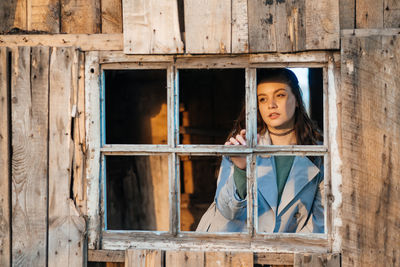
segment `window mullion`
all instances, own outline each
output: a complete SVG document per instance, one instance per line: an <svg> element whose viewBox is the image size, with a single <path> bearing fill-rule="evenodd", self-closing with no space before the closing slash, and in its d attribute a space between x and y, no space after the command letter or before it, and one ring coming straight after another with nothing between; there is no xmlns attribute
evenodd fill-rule
<svg viewBox="0 0 400 267"><path fill-rule="evenodd" d="M256 80L256 68L246 68L246 133L247 144L250 148L254 148L257 143L257 113ZM247 166L246 171L248 179L247 180L247 218L248 232L252 237L254 234L254 213L253 211L255 199L254 189L256 185L255 184L255 162L256 156L251 154L247 156Z"/></svg>

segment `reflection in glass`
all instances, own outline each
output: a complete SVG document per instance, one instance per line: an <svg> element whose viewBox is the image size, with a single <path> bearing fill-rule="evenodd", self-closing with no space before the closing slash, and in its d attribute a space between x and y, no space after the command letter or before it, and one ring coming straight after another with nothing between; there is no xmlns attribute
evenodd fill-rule
<svg viewBox="0 0 400 267"><path fill-rule="evenodd" d="M256 171L258 200L258 232L264 232L271 233L276 232L299 233L324 233L324 218L323 193L324 181L323 158L318 156L257 156Z"/></svg>
<svg viewBox="0 0 400 267"><path fill-rule="evenodd" d="M107 229L114 230L147 230L168 231L169 225L169 192L168 169L168 156L106 156L106 203Z"/></svg>

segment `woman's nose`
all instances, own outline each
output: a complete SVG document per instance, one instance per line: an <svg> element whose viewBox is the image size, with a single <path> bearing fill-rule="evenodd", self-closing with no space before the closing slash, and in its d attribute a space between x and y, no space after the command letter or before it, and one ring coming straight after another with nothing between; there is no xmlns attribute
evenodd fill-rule
<svg viewBox="0 0 400 267"><path fill-rule="evenodd" d="M271 108L276 108L277 107L276 102L274 99L271 99L268 104L268 107Z"/></svg>

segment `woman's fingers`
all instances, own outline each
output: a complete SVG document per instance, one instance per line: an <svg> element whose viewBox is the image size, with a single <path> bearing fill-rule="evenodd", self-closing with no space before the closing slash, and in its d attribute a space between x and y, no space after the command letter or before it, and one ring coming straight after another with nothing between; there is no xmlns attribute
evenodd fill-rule
<svg viewBox="0 0 400 267"><path fill-rule="evenodd" d="M241 145L246 145L246 142L242 135L238 135L237 134L236 139Z"/></svg>
<svg viewBox="0 0 400 267"><path fill-rule="evenodd" d="M239 141L232 137L229 139L229 140L231 144L235 145L239 145L240 144Z"/></svg>
<svg viewBox="0 0 400 267"><path fill-rule="evenodd" d="M240 132L240 134L245 140L246 138L246 129L242 129Z"/></svg>

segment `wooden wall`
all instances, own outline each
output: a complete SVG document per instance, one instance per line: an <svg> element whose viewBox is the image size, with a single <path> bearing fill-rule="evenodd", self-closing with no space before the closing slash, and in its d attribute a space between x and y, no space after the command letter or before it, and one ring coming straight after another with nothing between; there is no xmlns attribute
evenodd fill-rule
<svg viewBox="0 0 400 267"><path fill-rule="evenodd" d="M204 1L180 0L168 6L168 16L152 13L146 18L162 20L154 24L140 24L144 33L163 32L165 19L174 25L171 38L165 43L145 43L135 46L128 42L137 34L136 24L122 19L130 13L128 8L123 15L122 0L12 0L0 2L0 34L19 34L20 38L7 35L0 35L0 46L42 45L51 43L56 37L58 46L84 44L84 50L124 50L128 53L205 53L210 54L290 52L309 50L341 50L341 89L338 96L339 124L337 130L340 156L342 161L340 189L342 196L338 217L343 266L398 265L400 261L399 184L399 148L398 144L399 122L399 54L400 2L395 0L352 0L322 1L304 0ZM86 213L83 157L86 153L83 97L84 91L82 68L76 59L79 55L73 49L36 47L8 49L1 47L0 55L0 266L7 266L11 260L18 264L43 265L45 258L52 265L68 258L81 262L85 259L82 252L84 223L80 212ZM70 251L57 249L70 239L75 245ZM131 0L132 7L139 6L144 14L148 6L139 4L144 1ZM39 38L23 34L28 33L43 33ZM214 2L213 9L202 2ZM125 47L121 44L123 28L125 40ZM71 258L65 253L79 253ZM70 229L71 234L65 235L64 229ZM83 34L78 38L71 34ZM62 243L54 243L57 237ZM75 141L71 144L72 135Z"/></svg>

